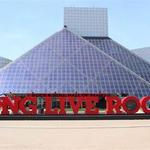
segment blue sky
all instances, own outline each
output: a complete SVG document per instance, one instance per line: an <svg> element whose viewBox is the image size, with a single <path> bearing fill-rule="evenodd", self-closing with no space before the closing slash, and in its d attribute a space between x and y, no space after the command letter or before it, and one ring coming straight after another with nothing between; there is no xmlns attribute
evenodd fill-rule
<svg viewBox="0 0 150 150"><path fill-rule="evenodd" d="M121 44L130 49L150 46L150 0L0 0L0 56L6 57L10 59L14 60L29 50L37 44L42 41L49 36L57 31L62 29L63 25L63 8L68 6L83 7L103 7L108 8L109 30L109 36Z"/></svg>

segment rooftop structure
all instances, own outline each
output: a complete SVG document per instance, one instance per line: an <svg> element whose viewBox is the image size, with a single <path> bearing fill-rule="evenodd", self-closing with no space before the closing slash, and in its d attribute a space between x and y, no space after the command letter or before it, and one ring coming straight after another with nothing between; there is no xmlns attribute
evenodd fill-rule
<svg viewBox="0 0 150 150"><path fill-rule="evenodd" d="M103 37L108 36L108 24L107 13L107 9L105 8L86 8L70 7L66 7L64 10L64 25L66 25L68 29L69 29L75 33L81 36L95 36L93 37L101 36Z"/></svg>

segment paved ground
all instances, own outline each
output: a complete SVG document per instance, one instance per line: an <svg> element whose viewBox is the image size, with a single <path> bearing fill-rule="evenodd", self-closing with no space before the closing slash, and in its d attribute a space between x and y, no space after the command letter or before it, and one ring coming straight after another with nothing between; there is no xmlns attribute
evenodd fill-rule
<svg viewBox="0 0 150 150"><path fill-rule="evenodd" d="M0 121L0 150L150 150L150 120L133 120L129 121L125 120L117 121L118 120L110 121L102 121L97 121Z"/></svg>

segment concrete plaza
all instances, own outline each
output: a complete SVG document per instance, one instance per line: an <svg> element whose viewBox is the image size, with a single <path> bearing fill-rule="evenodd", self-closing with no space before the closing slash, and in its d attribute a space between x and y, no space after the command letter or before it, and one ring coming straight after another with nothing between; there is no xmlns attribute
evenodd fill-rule
<svg viewBox="0 0 150 150"><path fill-rule="evenodd" d="M0 121L0 150L132 150L150 150L150 120L111 120L107 120L103 121L100 120L96 121Z"/></svg>

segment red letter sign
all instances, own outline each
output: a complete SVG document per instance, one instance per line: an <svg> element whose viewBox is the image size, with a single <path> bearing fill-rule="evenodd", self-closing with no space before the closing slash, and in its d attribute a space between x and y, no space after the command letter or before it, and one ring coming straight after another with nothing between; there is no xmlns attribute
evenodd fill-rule
<svg viewBox="0 0 150 150"><path fill-rule="evenodd" d="M140 103L138 98L134 96L128 96L122 99L122 106L124 110L127 114L135 114L140 108ZM130 104L132 105L133 102L135 104L135 108L131 110L129 109L127 105Z"/></svg>
<svg viewBox="0 0 150 150"><path fill-rule="evenodd" d="M25 97L25 98L21 100L20 105L20 109L23 113L24 114L37 114L37 98L36 97L29 96ZM24 106L27 105L27 101L29 103L28 106Z"/></svg>
<svg viewBox="0 0 150 150"><path fill-rule="evenodd" d="M148 108L148 102L150 102L150 96L145 96L147 97L144 97L140 100L142 109L146 114L150 114L150 108Z"/></svg>
<svg viewBox="0 0 150 150"><path fill-rule="evenodd" d="M52 97L45 97L45 103L46 107L45 105L46 111L45 109L45 114L58 114L58 109L56 108L55 107L52 111Z"/></svg>
<svg viewBox="0 0 150 150"><path fill-rule="evenodd" d="M99 113L99 109L95 107L97 102L99 101L99 98L96 96L87 96L89 97L85 97L86 103L86 112L84 113L89 114L98 114Z"/></svg>
<svg viewBox="0 0 150 150"><path fill-rule="evenodd" d="M115 113L120 114L123 112L119 109L121 109L121 99L116 96L111 97L107 96L106 99L106 114L114 114Z"/></svg>

